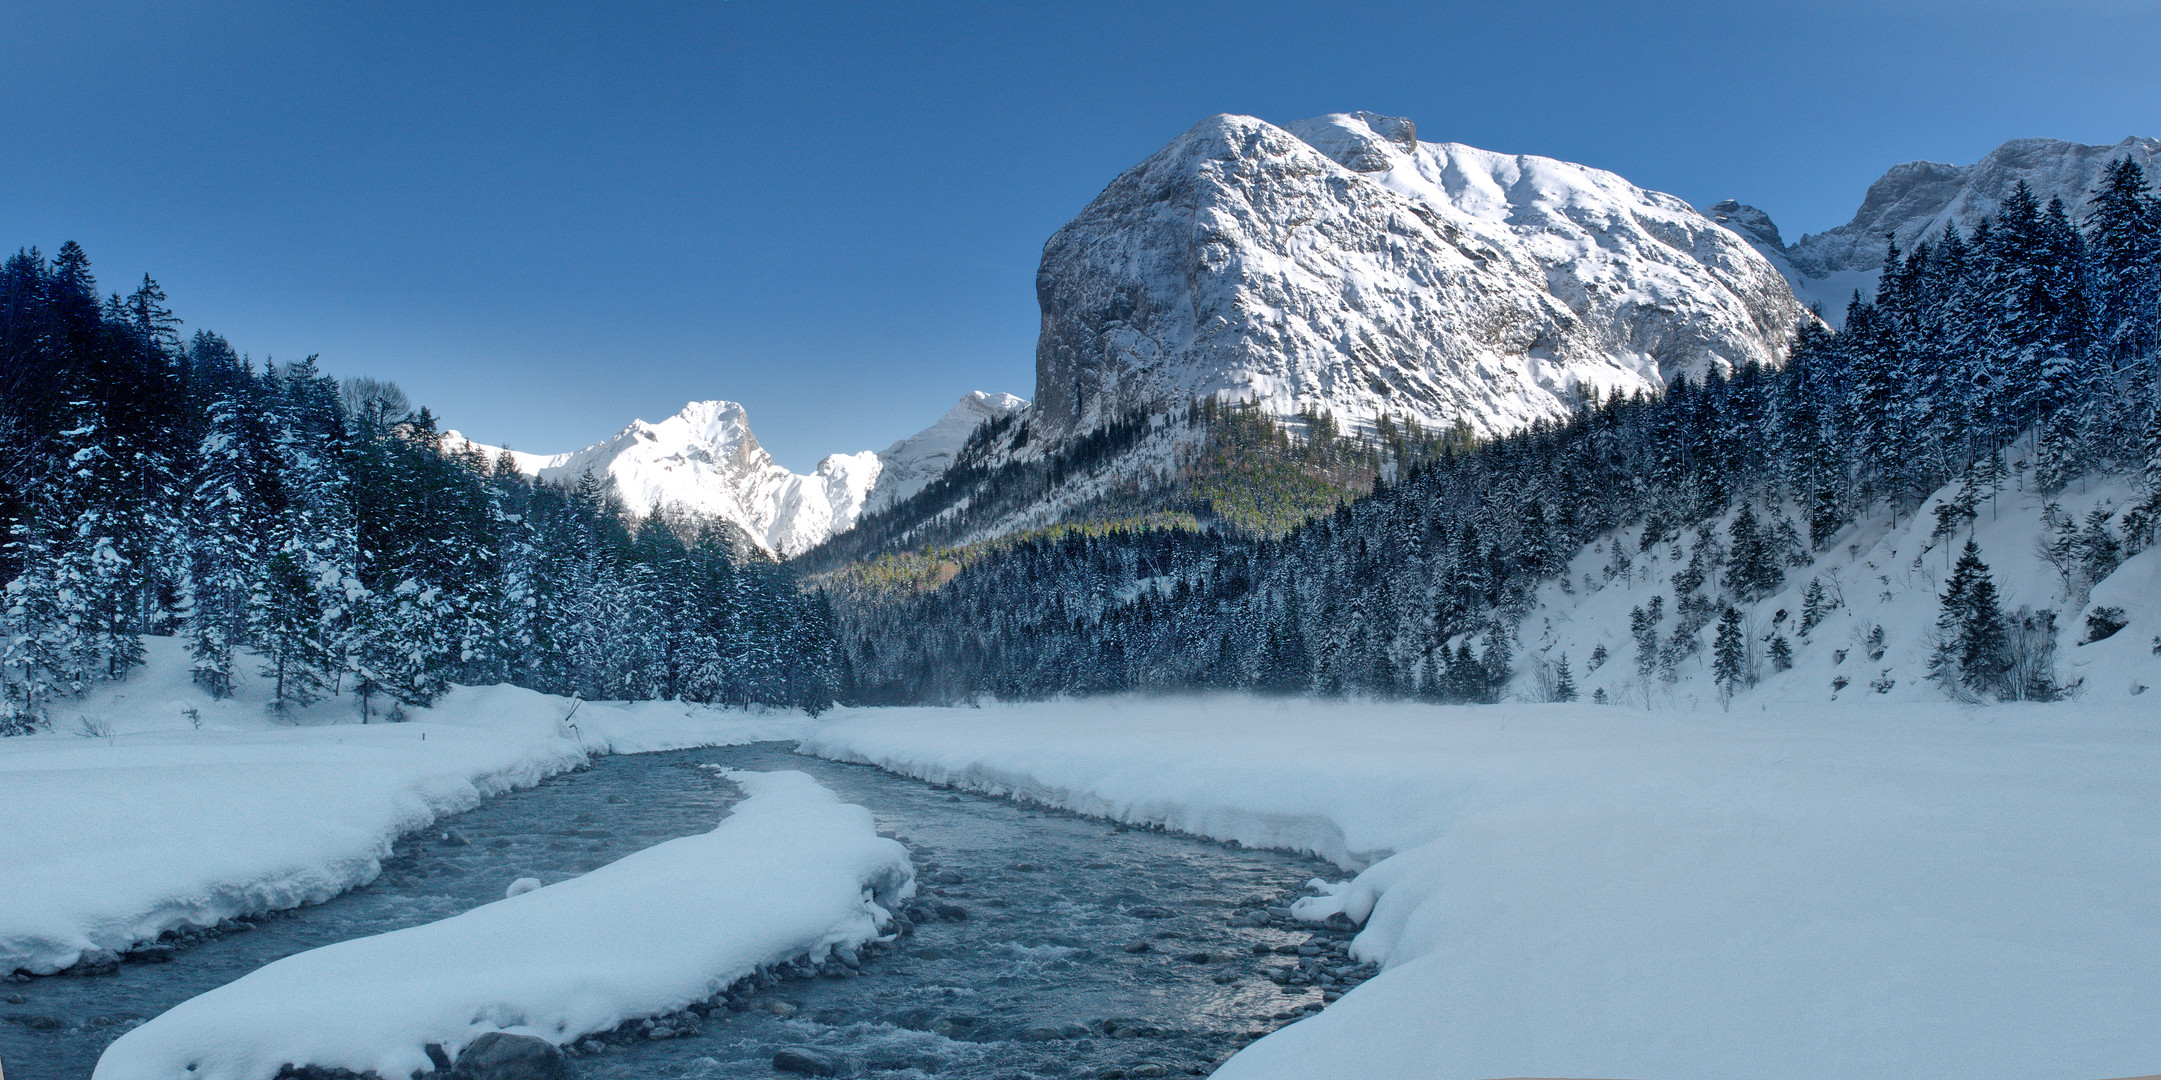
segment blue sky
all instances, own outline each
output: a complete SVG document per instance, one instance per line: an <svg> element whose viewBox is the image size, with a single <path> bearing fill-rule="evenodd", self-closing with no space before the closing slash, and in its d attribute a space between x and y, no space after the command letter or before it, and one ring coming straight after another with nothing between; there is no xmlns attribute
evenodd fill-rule
<svg viewBox="0 0 2161 1080"><path fill-rule="evenodd" d="M218 330L256 358L320 353L329 371L391 378L472 436L539 452L573 448L705 396L744 401L763 443L797 471L830 452L880 447L927 424L968 389L1032 393L1036 262L1044 240L1116 175L1207 114L1238 111L1278 122L1354 108L1412 117L1424 138L1583 161L1702 205L1730 195L1768 210L1790 238L1843 222L1886 166L1917 158L1969 163L2005 139L2038 134L2098 143L2161 132L2161 5L2152 2L1715 4L838 4L737 0L671 5L11 3L0 9L0 245L84 243L106 288L125 291L149 271L190 326Z"/></svg>

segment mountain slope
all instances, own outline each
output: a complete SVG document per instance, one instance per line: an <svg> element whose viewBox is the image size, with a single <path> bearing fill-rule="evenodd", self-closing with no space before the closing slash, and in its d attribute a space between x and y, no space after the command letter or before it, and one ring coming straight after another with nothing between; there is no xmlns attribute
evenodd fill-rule
<svg viewBox="0 0 2161 1080"><path fill-rule="evenodd" d="M948 470L972 435L984 424L1011 416L1026 408L1029 402L1011 394L975 392L967 395L930 427L907 439L897 441L878 455L883 467L862 509L865 514L887 508L912 496Z"/></svg>
<svg viewBox="0 0 2161 1080"><path fill-rule="evenodd" d="M1801 313L1782 277L1748 245L1677 199L1635 187L1611 173L1549 159L1419 142L1410 121L1359 113L1331 115L1281 127L1244 116L1211 116L1120 177L1047 243L1037 279L1044 324L1038 346L1038 434L1057 439L1092 429L1137 407L1209 396L1256 400L1280 417L1322 409L1356 427L1388 415L1443 429L1461 420L1480 434L1501 433L1563 414L1587 392L1657 391L1672 373L1776 361Z"/></svg>
<svg viewBox="0 0 2161 1080"><path fill-rule="evenodd" d="M2028 184L2041 204L2060 197L2077 219L2107 164L2128 156L2151 176L2161 140L2129 136L2116 144L2101 146L2038 137L2008 141L1969 166L1915 160L1892 167L1869 188L1852 221L1785 245L1765 212L1729 199L1714 205L1706 212L1750 241L1787 276L1796 294L1821 306L1827 318L1842 322L1845 307L1855 289L1870 298L1883 263L1887 238L1895 238L1902 251L1941 236L1948 223L1969 234L1982 219L1994 215L2020 182Z"/></svg>
<svg viewBox="0 0 2161 1080"><path fill-rule="evenodd" d="M606 483L628 511L639 514L662 508L733 525L754 547L782 558L794 556L853 526L869 506L888 504L915 491L941 472L982 419L1010 414L1027 404L1011 394L968 394L934 425L884 451L828 455L807 475L794 474L772 460L751 431L746 411L737 403L718 400L691 402L675 415L656 424L637 419L613 437L575 452L551 455L510 452L520 471L547 482L576 484L587 472ZM491 459L506 451L483 444L469 444ZM453 450L471 441L452 431L445 441Z"/></svg>

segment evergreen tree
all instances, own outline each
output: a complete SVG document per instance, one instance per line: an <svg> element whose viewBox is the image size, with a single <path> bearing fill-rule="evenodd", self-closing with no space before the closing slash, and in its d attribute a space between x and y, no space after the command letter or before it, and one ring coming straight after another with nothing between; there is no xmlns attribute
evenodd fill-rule
<svg viewBox="0 0 2161 1080"><path fill-rule="evenodd" d="M1552 696L1555 702L1572 702L1578 699L1579 693L1566 656L1564 652L1560 657L1556 666Z"/></svg>
<svg viewBox="0 0 2161 1080"><path fill-rule="evenodd" d="M1753 681L1753 674L1749 667L1742 613L1736 608L1728 605L1720 616L1713 647L1713 676L1722 704L1728 704L1739 688Z"/></svg>
<svg viewBox="0 0 2161 1080"><path fill-rule="evenodd" d="M2108 165L2090 202L2086 224L2097 295L2098 336L2109 359L2116 364L2154 356L2161 348L2161 204L2150 194L2148 181L2139 165L2126 156Z"/></svg>
<svg viewBox="0 0 2161 1080"><path fill-rule="evenodd" d="M2011 662L2003 617L1989 570L1980 558L1977 545L1969 538L1941 597L1937 633L1938 644L1932 660L1932 676L1952 687L1979 694L1999 693L2006 689L2004 679Z"/></svg>
<svg viewBox="0 0 2161 1080"><path fill-rule="evenodd" d="M258 570L267 557L265 525L284 510L277 484L274 445L260 407L259 388L251 369L218 339L199 342L203 347L194 359L198 374L213 385L195 484L186 515L190 552L187 623L196 681L217 698L231 693L233 649L248 642L249 609Z"/></svg>

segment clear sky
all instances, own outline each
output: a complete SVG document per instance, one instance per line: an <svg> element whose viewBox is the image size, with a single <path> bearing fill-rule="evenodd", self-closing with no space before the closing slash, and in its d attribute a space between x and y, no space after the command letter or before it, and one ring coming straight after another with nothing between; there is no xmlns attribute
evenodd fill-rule
<svg viewBox="0 0 2161 1080"><path fill-rule="evenodd" d="M190 328L213 328L259 359L320 353L328 371L390 378L473 437L538 452L575 448L701 397L739 399L778 460L801 472L826 453L879 447L925 426L968 389L1033 393L1034 271L1043 241L1115 176L1208 114L1237 111L1277 122L1359 108L1413 118L1423 138L1582 161L1702 205L1730 195L1768 210L1790 239L1843 222L1885 167L1918 157L1965 164L2008 138L2043 135L2096 143L2161 133L2161 2L1793 3L829 3L726 0L681 4L412 3L118 4L9 0L0 14L0 245L84 243L108 291L155 274Z"/></svg>

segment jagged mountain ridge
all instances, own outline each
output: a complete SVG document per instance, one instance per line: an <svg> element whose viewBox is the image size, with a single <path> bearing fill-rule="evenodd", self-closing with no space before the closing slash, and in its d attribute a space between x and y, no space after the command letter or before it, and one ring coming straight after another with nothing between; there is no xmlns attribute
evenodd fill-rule
<svg viewBox="0 0 2161 1080"><path fill-rule="evenodd" d="M2022 180L2043 204L2060 197L2076 218L2109 163L2128 156L2150 175L2161 152L2161 140L2130 136L2113 145L2093 145L2048 138L2026 138L2007 141L1973 164L1963 166L1916 160L1893 166L1869 188L1853 218L1844 225L1785 244L1766 212L1728 198L1705 212L1746 239L1786 275L1796 294L1820 305L1827 319L1842 321L1845 307L1855 289L1872 298L1889 238L1895 238L1903 251L1941 236L1947 223L1969 233L1984 218L1993 216Z"/></svg>
<svg viewBox="0 0 2161 1080"><path fill-rule="evenodd" d="M1279 126L1250 117L1221 115L1204 120L1116 180L1046 244L1037 282L1043 322L1037 355L1037 434L1058 438L1089 430L1137 407L1207 396L1257 400L1280 416L1318 408L1355 427L1388 415L1442 428L1461 420L1479 434L1499 434L1564 413L1588 392L1660 391L1672 373L1778 360L1801 310L1785 281L1753 248L1678 199L1635 187L1612 173L1550 159L1419 142L1411 121L1355 112Z"/></svg>
<svg viewBox="0 0 2161 1080"><path fill-rule="evenodd" d="M731 525L759 550L787 559L851 527L864 512L909 496L944 470L977 426L1025 407L1026 401L1011 395L978 392L967 394L932 426L883 450L828 455L807 475L795 474L776 463L758 443L741 404L722 400L696 401L662 422L634 421L613 437L577 451L550 456L509 451L521 471L546 482L575 483L588 472L605 481L627 510L638 514L662 507ZM457 432L449 432L445 443L454 450L470 442ZM483 444L470 443L491 459L507 451Z"/></svg>

